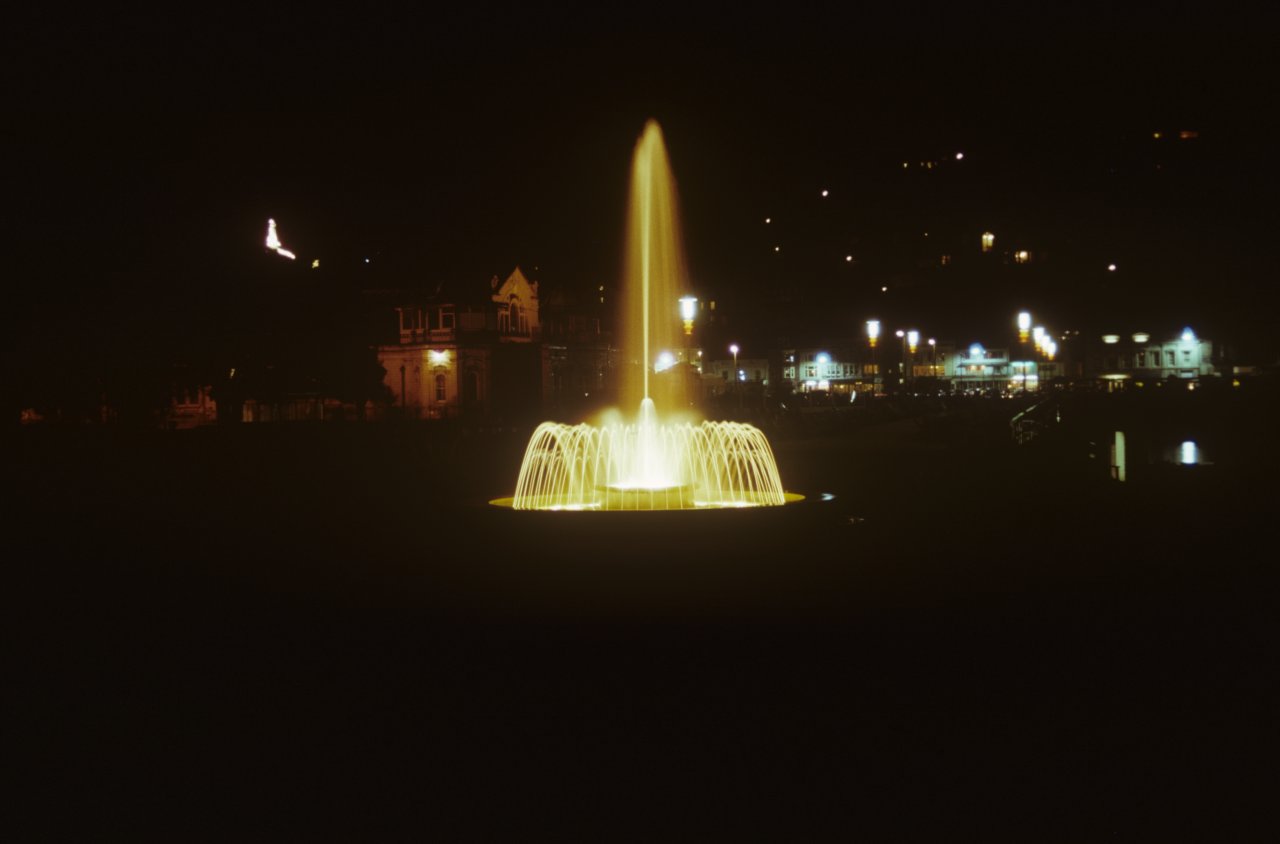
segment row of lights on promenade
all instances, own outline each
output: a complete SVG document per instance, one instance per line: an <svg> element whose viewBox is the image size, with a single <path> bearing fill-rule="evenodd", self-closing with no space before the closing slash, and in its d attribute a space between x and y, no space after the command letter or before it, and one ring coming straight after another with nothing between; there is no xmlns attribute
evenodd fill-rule
<svg viewBox="0 0 1280 844"><path fill-rule="evenodd" d="M1042 354L1050 361L1054 360L1058 350L1057 343L1043 326L1033 324L1032 315L1027 311L1020 311L1016 317L1019 343L1024 345L1031 339L1037 353ZM692 296L684 296L679 301L681 317L686 338L691 336L698 300ZM919 350L920 332L915 329L898 329L894 335L902 341L904 352L913 355ZM870 319L864 324L870 348L876 350L881 334L881 322L877 319ZM736 342L727 347L733 358L734 371L736 375L740 348ZM664 352L658 368L663 369L675 362L674 358ZM930 338L926 341L932 353L936 354L936 338ZM971 356L981 355L981 345L975 344L971 348Z"/></svg>

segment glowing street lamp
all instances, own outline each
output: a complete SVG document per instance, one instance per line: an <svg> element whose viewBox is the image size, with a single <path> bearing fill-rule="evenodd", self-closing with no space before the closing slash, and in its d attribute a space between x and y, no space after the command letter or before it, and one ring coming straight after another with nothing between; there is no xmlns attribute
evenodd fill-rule
<svg viewBox="0 0 1280 844"><path fill-rule="evenodd" d="M691 336L692 332L694 319L696 312L697 298L692 296L686 296L679 299L680 307L680 311L683 323L684 332L686 336Z"/></svg>
<svg viewBox="0 0 1280 844"><path fill-rule="evenodd" d="M1018 312L1017 319L1017 324L1019 339L1020 343L1025 343L1028 338L1028 333L1031 327L1032 319L1031 314L1026 311Z"/></svg>
<svg viewBox="0 0 1280 844"><path fill-rule="evenodd" d="M881 325L879 320L873 319L866 322L866 329L869 340L870 348L874 349L876 348L881 329Z"/></svg>
<svg viewBox="0 0 1280 844"><path fill-rule="evenodd" d="M927 343L930 347L930 376L937 377L937 351L937 342L935 338L928 338Z"/></svg>
<svg viewBox="0 0 1280 844"><path fill-rule="evenodd" d="M908 331L906 336L910 351L914 355L917 349L919 341L919 332L915 330Z"/></svg>
<svg viewBox="0 0 1280 844"><path fill-rule="evenodd" d="M1034 344L1037 349L1041 348L1047 338L1043 326L1036 326L1033 331L1032 335L1034 340Z"/></svg>

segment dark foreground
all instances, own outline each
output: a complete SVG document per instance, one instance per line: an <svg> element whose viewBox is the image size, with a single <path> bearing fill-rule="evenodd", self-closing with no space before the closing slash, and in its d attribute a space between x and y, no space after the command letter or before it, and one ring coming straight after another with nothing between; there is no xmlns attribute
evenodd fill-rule
<svg viewBox="0 0 1280 844"><path fill-rule="evenodd" d="M7 573L16 669L7 680L9 768L21 782L16 815L48 838L336 837L371 840L402 829L420 838L666 840L1020 837L1024 840L1251 839L1264 829L1275 786L1274 464L1155 473L1122 487L1044 451L1014 448L1001 425L944 430L909 422L789 435L774 443L786 486L809 500L777 511L668 514L523 514L488 507L487 499L511 494L526 433L383 426L281 427L138 436L116 431L19 432L6 455L19 496Z"/></svg>

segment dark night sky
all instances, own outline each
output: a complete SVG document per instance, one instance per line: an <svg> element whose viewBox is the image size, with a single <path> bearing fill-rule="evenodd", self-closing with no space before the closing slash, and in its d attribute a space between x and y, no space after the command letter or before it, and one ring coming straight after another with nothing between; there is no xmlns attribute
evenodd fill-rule
<svg viewBox="0 0 1280 844"><path fill-rule="evenodd" d="M925 230L949 251L973 248L982 229L1014 234L1052 258L1035 299L1049 307L1055 295L1088 316L1115 291L1157 295L1160 312L1211 308L1230 316L1273 305L1274 63L1260 23L1247 15L1176 4L1154 16L1073 4L1070 12L1016 12L994 6L841 7L840 11L703 12L638 6L620 21L602 7L553 11L488 5L453 14L293 13L269 5L250 15L212 10L199 20L142 14L28 22L19 46L13 113L20 165L9 229L19 232L30 301L43 304L113 287L199 298L260 260L264 220L274 215L287 246L330 271L373 284L480 278L524 264L546 283L571 288L613 282L618 272L629 154L646 117L662 122L680 186L692 272L704 292L729 300L785 291L808 301L838 301L852 311L949 312L957 299L983 299L981 273L946 293L913 282L915 292L889 303L873 293L943 248L919 240ZM1201 131L1194 145L1152 144L1151 132ZM900 164L927 159L942 165L928 180ZM1116 258L1126 278L1096 276L1099 262Z"/></svg>

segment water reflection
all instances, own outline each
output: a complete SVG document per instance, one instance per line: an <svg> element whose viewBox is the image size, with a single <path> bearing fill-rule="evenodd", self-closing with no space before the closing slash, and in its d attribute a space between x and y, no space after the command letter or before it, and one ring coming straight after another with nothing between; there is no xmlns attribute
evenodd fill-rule
<svg viewBox="0 0 1280 844"><path fill-rule="evenodd" d="M1210 465L1210 461L1206 457L1204 450L1196 440L1184 440L1175 446L1165 449L1164 460L1182 466L1199 466Z"/></svg>

